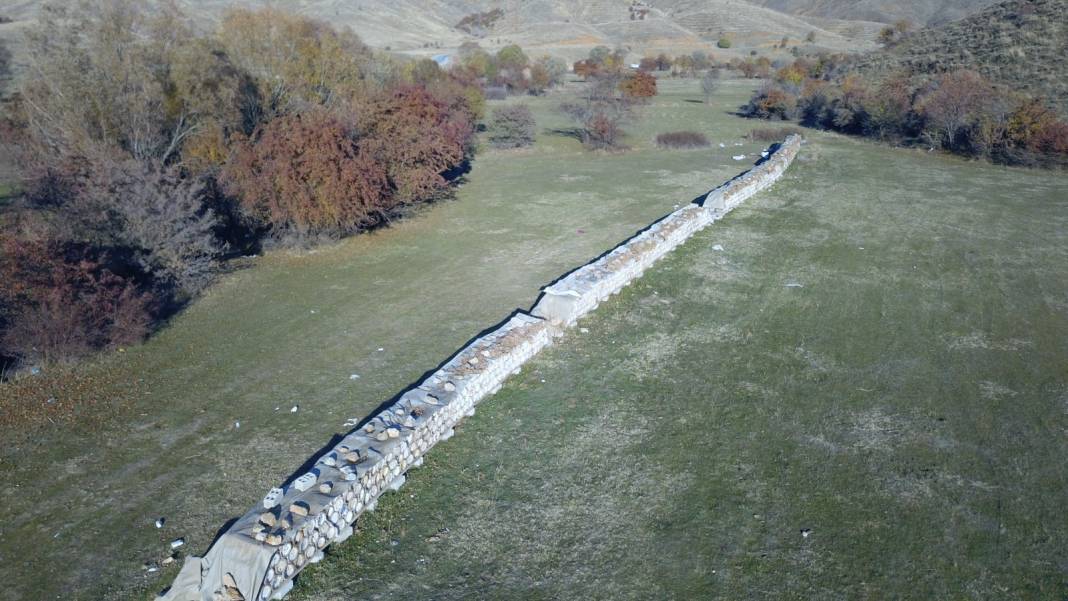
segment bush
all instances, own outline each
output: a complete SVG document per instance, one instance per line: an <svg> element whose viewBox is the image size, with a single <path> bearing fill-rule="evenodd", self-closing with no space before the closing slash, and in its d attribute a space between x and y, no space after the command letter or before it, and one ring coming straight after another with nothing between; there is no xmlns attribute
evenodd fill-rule
<svg viewBox="0 0 1068 601"><path fill-rule="evenodd" d="M717 47L723 49L728 49L732 47L732 42L730 38L726 37L720 37L717 42Z"/></svg>
<svg viewBox="0 0 1068 601"><path fill-rule="evenodd" d="M520 104L497 108L493 112L488 128L490 143L497 148L517 148L531 145L535 142L536 126L535 119L528 106Z"/></svg>
<svg viewBox="0 0 1068 601"><path fill-rule="evenodd" d="M656 142L659 148L683 149L689 149L706 147L710 144L706 136L700 133L691 131L677 131L657 135Z"/></svg>

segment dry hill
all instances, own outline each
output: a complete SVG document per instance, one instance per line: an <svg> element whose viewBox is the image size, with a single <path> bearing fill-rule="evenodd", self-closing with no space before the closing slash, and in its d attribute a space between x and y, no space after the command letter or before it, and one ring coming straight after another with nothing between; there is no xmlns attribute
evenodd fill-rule
<svg viewBox="0 0 1068 601"><path fill-rule="evenodd" d="M991 7L971 17L936 28L920 30L893 48L873 53L862 58L859 64L861 70L876 74L904 70L917 74L938 73L960 68L974 69L990 79L1034 95L1046 97L1058 106L1063 113L1068 114L1068 26L1068 0L1012 0Z"/></svg>
<svg viewBox="0 0 1068 601"><path fill-rule="evenodd" d="M919 25L933 25L942 24L971 15L996 2L996 0L749 0L755 4L793 15L844 20L871 21L889 23L903 19Z"/></svg>

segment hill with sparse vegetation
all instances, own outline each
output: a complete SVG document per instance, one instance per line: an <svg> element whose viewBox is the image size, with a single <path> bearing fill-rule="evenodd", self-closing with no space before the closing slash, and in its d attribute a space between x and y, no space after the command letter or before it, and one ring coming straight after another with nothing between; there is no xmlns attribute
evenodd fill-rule
<svg viewBox="0 0 1068 601"><path fill-rule="evenodd" d="M960 69L976 70L987 78L1033 96L1046 98L1063 113L1068 114L1068 63L1063 59L1068 53L1068 0L1012 0L988 8L971 17L936 28L924 29L907 36L899 43L887 49L864 56L858 64L859 71L878 75L904 71L914 74L938 74Z"/></svg>
<svg viewBox="0 0 1068 601"><path fill-rule="evenodd" d="M960 19L973 14L994 3L994 0L799 0L750 0L755 4L797 16L892 23L899 20L906 20L917 25L937 25Z"/></svg>

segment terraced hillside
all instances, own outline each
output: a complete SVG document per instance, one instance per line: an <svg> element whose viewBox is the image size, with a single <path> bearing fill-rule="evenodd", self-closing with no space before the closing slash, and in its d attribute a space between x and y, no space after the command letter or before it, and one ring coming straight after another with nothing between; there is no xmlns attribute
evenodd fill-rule
<svg viewBox="0 0 1068 601"><path fill-rule="evenodd" d="M435 52L455 47L472 36L454 27L464 16L498 7L506 13L481 42L490 47L516 42L526 47L578 58L595 45L624 46L638 54L650 51L686 52L698 49L712 49L719 36L729 35L736 44L732 52L747 53L752 48L769 45L786 36L798 42L815 29L818 46L837 52L870 47L870 34L849 22L831 20L815 23L738 0L661 0L650 2L651 10L646 19L631 20L630 0L398 0L391 2L350 2L343 0L294 0L285 3L286 9L351 27L373 46L395 50ZM207 27L222 12L234 6L263 4L255 0L178 0L188 13L199 16ZM34 18L42 0L19 0L0 12L20 22Z"/></svg>
<svg viewBox="0 0 1068 601"><path fill-rule="evenodd" d="M867 55L859 64L860 69L873 73L886 73L904 69L919 74L939 73L959 68L974 69L991 79L1031 94L1046 97L1064 113L1068 115L1068 63L1063 59L1068 53L1068 0L1012 0L989 8L971 17L934 29L921 30L896 47Z"/></svg>
<svg viewBox="0 0 1068 601"><path fill-rule="evenodd" d="M891 23L900 19L905 19L919 25L934 25L941 24L969 16L994 3L997 0L795 0L749 0L755 4L797 16L805 16L846 20L861 20Z"/></svg>

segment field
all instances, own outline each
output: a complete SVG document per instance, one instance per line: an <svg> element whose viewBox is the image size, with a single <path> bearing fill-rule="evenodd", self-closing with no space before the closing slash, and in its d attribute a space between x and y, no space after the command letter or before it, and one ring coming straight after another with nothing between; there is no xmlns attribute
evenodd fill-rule
<svg viewBox="0 0 1068 601"><path fill-rule="evenodd" d="M14 414L44 416L36 429L5 427L0 469L0 503L12 516L0 525L0 559L6 583L0 598L26 600L48 598L124 598L138 590L159 591L173 572L147 574L142 564L166 558L171 540L185 536L184 552L203 553L221 525L248 508L344 427L346 419L365 416L476 335L520 307L530 307L540 287L743 168L728 155L759 150L759 145L703 151L662 152L655 149L654 135L706 115L720 125L710 139L731 142L748 130L748 123L729 119L722 111L745 94L741 88L715 109L688 101L691 95L672 95L647 108L648 117L633 128L634 153L591 156L572 138L553 132L567 126L553 112L562 97L541 98L534 103L542 134L535 149L481 154L455 201L442 203L390 228L309 253L274 253L248 261L255 268L235 270L147 344L115 353L83 369L56 369L1 389L0 424ZM152 525L160 515L168 519L162 531Z"/></svg>
<svg viewBox="0 0 1068 601"><path fill-rule="evenodd" d="M360 532L301 578L294 599L409 598L1060 598L1068 584L1068 481L1062 465L1068 446L1068 278L1065 274L1068 178L1061 174L1005 169L815 133L784 181L699 235L586 321L493 397L364 521ZM181 553L204 553L218 528L244 511L355 418L365 416L482 330L534 301L538 288L743 168L729 155L760 150L757 144L732 145L754 125L728 113L748 97L752 82L726 81L713 106L701 105L697 81L670 82L632 127L631 152L615 155L584 153L552 110L560 96L530 100L543 130L533 150L481 153L457 197L383 230L313 252L272 252L231 273L151 341L86 366L7 387L0 411L36 409L55 419L29 431L5 427L0 466L0 502L9 515L0 527L3 600L144 598L169 584L177 565L150 574L142 565L168 556L170 540L185 537ZM657 151L655 134L680 129L703 130L714 146L698 151Z"/></svg>
<svg viewBox="0 0 1068 601"><path fill-rule="evenodd" d="M817 134L784 180L690 242L580 325L585 327L537 359L409 477L408 485L363 522L362 531L302 577L294 599L321 601L343 599L1062 599L1068 586L1068 477L1062 461L1068 451L1068 278L1065 273L1068 180L1061 175L998 168ZM702 129L714 132L727 125L713 116Z"/></svg>

